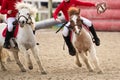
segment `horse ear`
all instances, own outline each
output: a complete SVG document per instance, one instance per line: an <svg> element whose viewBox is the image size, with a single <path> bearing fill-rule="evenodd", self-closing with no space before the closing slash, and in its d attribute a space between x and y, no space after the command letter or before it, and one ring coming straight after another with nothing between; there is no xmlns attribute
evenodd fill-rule
<svg viewBox="0 0 120 80"><path fill-rule="evenodd" d="M34 17L35 18L38 11L35 7L31 7L33 8L30 10L30 15Z"/></svg>

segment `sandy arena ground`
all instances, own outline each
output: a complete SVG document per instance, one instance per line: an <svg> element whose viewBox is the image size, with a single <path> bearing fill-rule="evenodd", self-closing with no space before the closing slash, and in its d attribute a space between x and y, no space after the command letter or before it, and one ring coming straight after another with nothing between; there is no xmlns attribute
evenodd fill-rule
<svg viewBox="0 0 120 80"><path fill-rule="evenodd" d="M99 47L97 46L96 45L97 55L99 59L100 65L104 72L103 74L98 74L95 72L88 72L88 71L84 63L83 62L83 66L81 67L76 66L75 61L75 57L69 55L67 49L67 47L66 46L64 51L63 48L63 44L64 42L62 37L61 32L60 32L56 34L54 30L48 29L41 29L36 32L37 39L40 44L39 47L39 51L40 51L39 55L43 66L47 73L47 75L42 75L39 70L38 66L35 61L32 54L30 53L31 54L31 58L33 62L34 68L33 70L29 70L26 65L26 63L23 54L20 53L20 59L22 63L26 66L27 72L21 72L14 59L11 53L10 55L12 60L11 62L7 62L7 69L9 70L5 71L5 72L0 69L0 80L120 80L120 32L97 32L101 40L101 44Z"/></svg>

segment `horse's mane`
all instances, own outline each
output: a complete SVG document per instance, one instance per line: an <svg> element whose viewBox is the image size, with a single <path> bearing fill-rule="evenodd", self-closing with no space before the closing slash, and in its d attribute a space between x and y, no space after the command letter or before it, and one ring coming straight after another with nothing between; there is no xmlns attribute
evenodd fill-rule
<svg viewBox="0 0 120 80"><path fill-rule="evenodd" d="M70 16L75 14L79 14L80 13L80 9L75 7L70 7L68 10L69 17Z"/></svg>
<svg viewBox="0 0 120 80"><path fill-rule="evenodd" d="M15 6L17 10L19 10L23 8L25 8L29 9L30 13L31 16L36 17L37 9L36 7L30 4L22 2L20 2L16 3L16 6Z"/></svg>

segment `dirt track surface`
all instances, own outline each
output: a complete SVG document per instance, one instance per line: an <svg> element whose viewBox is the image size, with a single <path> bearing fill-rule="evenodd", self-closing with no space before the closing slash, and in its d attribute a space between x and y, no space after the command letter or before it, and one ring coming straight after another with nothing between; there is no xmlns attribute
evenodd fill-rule
<svg viewBox="0 0 120 80"><path fill-rule="evenodd" d="M30 53L31 54L31 58L33 62L34 68L33 70L29 70L26 65L26 63L23 54L20 53L20 59L22 63L26 66L27 72L21 72L14 59L11 53L11 57L12 61L11 62L7 62L7 69L9 70L5 71L5 72L0 69L0 80L120 80L120 32L97 32L101 40L101 44L98 48L96 45L97 55L99 59L100 65L104 72L103 74L98 74L95 72L88 72L88 71L84 63L82 67L78 67L75 63L75 57L69 55L67 49L66 45L65 48L65 50L63 50L63 44L64 42L62 37L61 32L60 32L56 34L54 30L48 29L44 29L46 30L39 30L36 32L37 40L40 43L39 48L40 53L39 54L42 64L47 73L47 75L42 75L39 70L38 66L35 61L32 54Z"/></svg>

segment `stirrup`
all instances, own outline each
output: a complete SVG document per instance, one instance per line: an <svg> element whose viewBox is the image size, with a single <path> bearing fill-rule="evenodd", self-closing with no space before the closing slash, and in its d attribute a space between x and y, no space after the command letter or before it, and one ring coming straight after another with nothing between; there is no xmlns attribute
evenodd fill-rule
<svg viewBox="0 0 120 80"><path fill-rule="evenodd" d="M3 48L10 49L11 45L10 47L10 44L4 43Z"/></svg>

